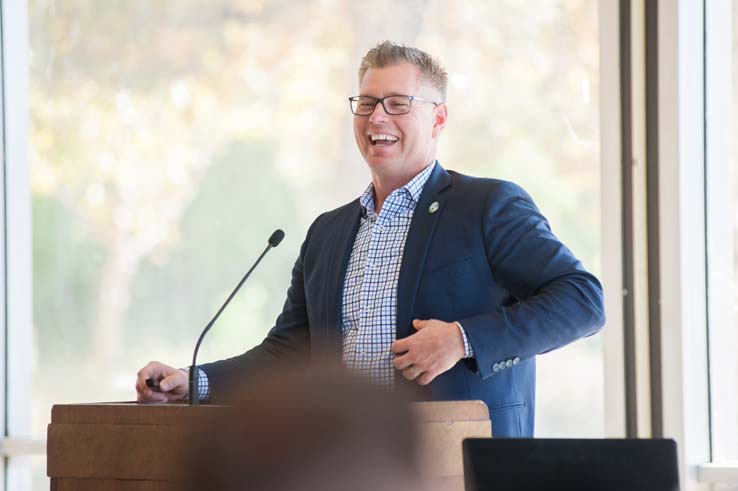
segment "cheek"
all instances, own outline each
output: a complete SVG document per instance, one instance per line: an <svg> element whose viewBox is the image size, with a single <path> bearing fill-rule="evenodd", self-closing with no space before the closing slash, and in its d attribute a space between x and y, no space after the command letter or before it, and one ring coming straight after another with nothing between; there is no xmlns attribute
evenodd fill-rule
<svg viewBox="0 0 738 491"><path fill-rule="evenodd" d="M363 142L362 141L361 136L362 132L360 128L357 124L358 123L354 122L353 128L355 140L357 144L357 145L361 146Z"/></svg>
<svg viewBox="0 0 738 491"><path fill-rule="evenodd" d="M353 123L353 127L354 135L358 143L362 140L362 136L364 133L364 125L362 121L357 118L354 118Z"/></svg>

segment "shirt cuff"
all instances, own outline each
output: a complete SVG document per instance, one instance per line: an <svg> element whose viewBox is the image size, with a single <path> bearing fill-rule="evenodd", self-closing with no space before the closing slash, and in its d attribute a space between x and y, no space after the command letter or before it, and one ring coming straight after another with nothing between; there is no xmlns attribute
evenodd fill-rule
<svg viewBox="0 0 738 491"><path fill-rule="evenodd" d="M211 397L211 393L209 385L209 380L207 374L203 370L198 367L198 399L202 401L206 401ZM182 368L182 370L186 371L189 378L189 368L191 367Z"/></svg>
<svg viewBox="0 0 738 491"><path fill-rule="evenodd" d="M464 345L465 353L464 358L474 358L474 353L473 348L471 344L463 327L460 322L456 321L455 323L458 327L461 333Z"/></svg>

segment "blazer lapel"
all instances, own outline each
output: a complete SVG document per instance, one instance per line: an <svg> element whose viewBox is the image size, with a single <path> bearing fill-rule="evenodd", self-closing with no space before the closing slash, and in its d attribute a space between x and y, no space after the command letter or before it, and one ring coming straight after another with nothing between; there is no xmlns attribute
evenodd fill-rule
<svg viewBox="0 0 738 491"><path fill-rule="evenodd" d="M397 315L396 338L400 339L408 336L412 332L411 317L419 282L436 225L443 211L446 196L441 192L451 185L450 175L441 167L440 163L437 163L425 185L413 214L404 249L398 283L397 300ZM437 202L439 206L431 205Z"/></svg>
<svg viewBox="0 0 738 491"><path fill-rule="evenodd" d="M338 341L340 348L343 287L345 276L357 231L360 223L362 208L357 199L343 214L340 225L336 229L335 237L327 257L328 264L324 289L326 327L328 336Z"/></svg>

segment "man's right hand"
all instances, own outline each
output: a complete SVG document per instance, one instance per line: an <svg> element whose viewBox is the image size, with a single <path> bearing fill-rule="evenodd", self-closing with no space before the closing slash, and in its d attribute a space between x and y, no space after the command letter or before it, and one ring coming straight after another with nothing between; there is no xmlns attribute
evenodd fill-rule
<svg viewBox="0 0 738 491"><path fill-rule="evenodd" d="M188 394L188 373L184 370L175 368L156 361L151 361L138 372L136 384L137 397L138 403L163 403L179 401L185 398ZM147 386L146 379L153 379L159 382L159 390L158 392Z"/></svg>

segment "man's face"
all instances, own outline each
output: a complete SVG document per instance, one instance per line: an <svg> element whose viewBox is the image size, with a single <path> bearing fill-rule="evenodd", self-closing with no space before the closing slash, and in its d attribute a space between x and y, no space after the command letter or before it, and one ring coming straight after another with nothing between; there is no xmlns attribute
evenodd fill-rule
<svg viewBox="0 0 738 491"><path fill-rule="evenodd" d="M387 179L398 179L412 177L435 158L436 143L446 122L446 104L435 106L430 103L413 101L411 111L402 115L388 115L381 104L377 104L373 113L368 116L354 116L354 132L358 147L374 176ZM439 96L432 86L420 78L419 70L413 64L401 64L382 68L371 68L366 72L360 85L359 95L380 98L392 95L409 95L432 101L439 101ZM381 135L388 135L383 139L372 138Z"/></svg>

